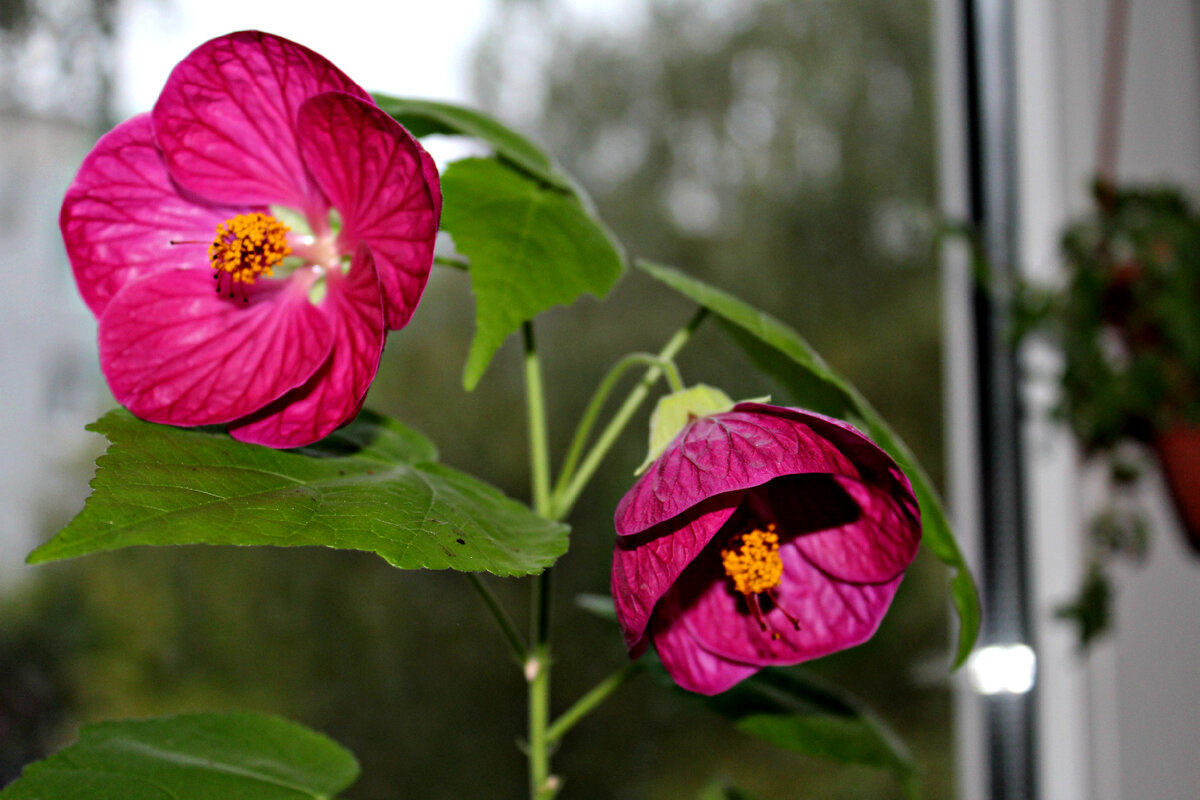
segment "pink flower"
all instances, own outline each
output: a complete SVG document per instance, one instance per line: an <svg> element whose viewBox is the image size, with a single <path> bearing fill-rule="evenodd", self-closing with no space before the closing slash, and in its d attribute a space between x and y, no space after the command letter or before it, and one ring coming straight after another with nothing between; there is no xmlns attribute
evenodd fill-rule
<svg viewBox="0 0 1200 800"><path fill-rule="evenodd" d="M619 503L614 521L618 535L611 583L616 609L632 657L638 657L652 641L667 671L681 687L705 694L718 694L765 666L795 664L859 644L874 634L917 548L920 537L919 509L906 476L882 450L848 424L802 410L742 402L726 412L691 419Z"/></svg>
<svg viewBox="0 0 1200 800"><path fill-rule="evenodd" d="M278 447L302 446L326 435L355 416L378 367L387 332L405 326L420 299L430 271L441 202L436 170L430 157L402 127L376 107L368 94L322 56L286 39L259 32L239 32L203 43L174 68L152 112L132 118L102 137L84 161L64 200L59 221L79 290L98 320L100 363L115 398L143 420L185 426L226 423L235 439Z"/></svg>

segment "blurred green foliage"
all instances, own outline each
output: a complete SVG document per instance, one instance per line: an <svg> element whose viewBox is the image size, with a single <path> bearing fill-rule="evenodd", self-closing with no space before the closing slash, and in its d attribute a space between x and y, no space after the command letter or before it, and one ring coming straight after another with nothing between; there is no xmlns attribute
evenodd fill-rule
<svg viewBox="0 0 1200 800"><path fill-rule="evenodd" d="M941 482L938 281L930 234L934 200L929 8L926 0L764 0L734 4L648 0L623 32L577 23L557 3L503 3L481 46L477 68L479 97L497 115L542 139L594 197L601 215L632 254L675 264L791 323L881 411ZM364 774L346 798L520 797L526 775L513 746L524 727L524 684L491 622L459 574L396 572L374 557L344 552L192 547L115 553L38 569L34 580L0 609L0 664L23 667L0 672L0 726L32 733L3 737L5 778L34 751L69 739L76 721L165 712L240 708L277 712L327 733L359 756ZM553 763L571 800L675 800L726 784L760 800L899 798L902 790L886 772L838 765L771 748L681 695L639 678L567 736ZM444 462L481 476L515 497L529 497L520 356L510 340L473 394L459 383L475 316L465 274L439 269L411 326L392 336L367 406L396 416L436 441ZM924 551L913 565L878 636L862 647L820 661L816 669L873 706L914 752L929 799L953 796L944 567ZM541 316L537 325L549 395L552 452L561 453L596 381L627 350L654 350L691 316L691 307L640 274L629 274L602 304L589 297ZM645 428L637 421L575 509L571 549L554 571L555 710L560 710L623 662L625 654L615 625L574 608L577 593L607 591L612 510L645 454ZM752 374L739 350L708 324L679 359L685 380L719 385L735 398L765 395L777 388ZM503 602L519 609L527 591L522 583L489 580ZM33 744L9 759L10 742Z"/></svg>
<svg viewBox="0 0 1200 800"><path fill-rule="evenodd" d="M1180 187L1169 184L1116 186L1098 179L1093 186L1093 208L1067 225L1061 237L1067 276L1062 287L1018 283L1014 303L1015 339L1042 335L1062 350L1061 395L1054 414L1069 425L1088 457L1106 468L1108 487L1104 507L1091 521L1087 549L1087 568L1073 601L1059 608L1057 616L1075 621L1082 650L1111 629L1115 589L1111 584L1111 565L1119 558L1143 559L1150 539L1150 517L1135 489L1152 447L1173 493L1189 546L1200 553L1200 524L1177 495L1194 475L1186 461L1175 467L1166 455L1191 437L1200 418L1200 217Z"/></svg>
<svg viewBox="0 0 1200 800"><path fill-rule="evenodd" d="M1200 218L1179 188L1167 185L1116 187L1098 182L1094 189L1095 209L1066 227L1062 242L1068 273L1066 285L1059 289L1022 285L1016 305L1019 336L1039 333L1053 338L1063 349L1062 403L1057 413L1068 422L1088 453L1106 452L1123 440L1153 441L1158 433L1176 425L1200 423L1200 241Z"/></svg>
<svg viewBox="0 0 1200 800"><path fill-rule="evenodd" d="M923 0L818 2L770 0L730 4L659 0L638 5L643 16L609 28L573 23L556 3L509 0L494 33L484 37L477 72L478 94L492 111L538 136L596 200L599 211L632 255L677 266L794 325L835 368L847 375L902 433L940 482L939 405L928 398L940 390L938 280L933 251L935 174L928 6ZM662 340L687 317L643 283L630 279L617 288L622 294L576 325L589 332L619 322L605 349L615 354ZM698 345L688 351L732 376L745 374L740 364ZM588 360L571 357L580 370Z"/></svg>

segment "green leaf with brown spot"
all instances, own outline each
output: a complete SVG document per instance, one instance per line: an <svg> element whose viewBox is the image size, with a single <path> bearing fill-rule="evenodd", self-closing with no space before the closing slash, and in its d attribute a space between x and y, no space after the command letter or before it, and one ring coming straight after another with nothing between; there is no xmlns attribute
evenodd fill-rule
<svg viewBox="0 0 1200 800"><path fill-rule="evenodd" d="M519 575L541 572L566 551L568 526L542 518L488 484L460 471L439 464L431 441L391 419L365 411L353 423L310 447L284 451L237 442L220 430L179 428L143 422L124 410L114 410L88 428L108 437L111 445L98 462L92 493L81 512L65 529L30 555L31 564L138 545L238 545L317 546L373 552L400 569L449 569Z"/></svg>

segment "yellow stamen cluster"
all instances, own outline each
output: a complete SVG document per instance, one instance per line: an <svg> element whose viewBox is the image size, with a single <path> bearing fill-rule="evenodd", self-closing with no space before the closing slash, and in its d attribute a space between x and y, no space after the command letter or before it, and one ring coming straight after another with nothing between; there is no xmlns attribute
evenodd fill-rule
<svg viewBox="0 0 1200 800"><path fill-rule="evenodd" d="M209 249L210 262L219 277L223 273L229 274L231 282L251 284L262 274L271 275L273 268L292 252L285 235L290 229L274 217L257 212L248 214L240 214L219 224L216 231L216 236Z"/></svg>
<svg viewBox="0 0 1200 800"><path fill-rule="evenodd" d="M779 538L775 531L775 523L770 523L765 530L756 529L735 536L721 552L722 563L726 574L731 578L737 591L748 596L767 592L780 584L783 571L783 563L779 553Z"/></svg>

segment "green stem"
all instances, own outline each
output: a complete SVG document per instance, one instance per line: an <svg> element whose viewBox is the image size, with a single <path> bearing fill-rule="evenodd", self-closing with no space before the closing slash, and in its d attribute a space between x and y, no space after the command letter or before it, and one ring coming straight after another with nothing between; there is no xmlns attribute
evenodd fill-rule
<svg viewBox="0 0 1200 800"><path fill-rule="evenodd" d="M526 647L510 617L505 611L492 591L475 573L465 573L471 584L497 622L500 629L509 647L510 652L519 664L523 664L527 659L528 655Z"/></svg>
<svg viewBox="0 0 1200 800"><path fill-rule="evenodd" d="M550 743L556 742L579 721L598 706L620 687L644 668L644 663L631 661L609 676L583 696L556 720L550 726L547 732L547 738Z"/></svg>
<svg viewBox="0 0 1200 800"><path fill-rule="evenodd" d="M531 592L530 649L524 663L525 676L528 684L528 755L530 800L550 800L557 792L557 782L550 773L550 760L547 735L550 704L550 670L551 662L549 640L549 569L534 578ZM534 510L543 517L550 518L552 507L547 421L543 384L532 324L526 321L523 327L527 413L530 447L530 464Z"/></svg>
<svg viewBox="0 0 1200 800"><path fill-rule="evenodd" d="M649 353L632 353L619 360L602 379L588 404L576 430L561 468L554 490L555 497L561 495L571 478L604 405L620 378L632 368L638 365L659 366L664 370L674 391L682 391L683 383L678 370L674 363Z"/></svg>
<svg viewBox="0 0 1200 800"><path fill-rule="evenodd" d="M547 644L549 637L551 569L548 568L534 578L531 588L530 609L530 640L534 648Z"/></svg>
<svg viewBox="0 0 1200 800"><path fill-rule="evenodd" d="M530 462L534 511L549 519L551 509L550 466L545 399L540 363L535 344L532 323L527 321L523 324L525 376L528 424L530 445Z"/></svg>
<svg viewBox="0 0 1200 800"><path fill-rule="evenodd" d="M550 663L548 646L535 647L525 665L525 674L528 684L528 718L529 722L528 749L530 792L530 800L545 800L554 796L557 791L557 782L550 773L549 741L548 732L550 697Z"/></svg>
<svg viewBox="0 0 1200 800"><path fill-rule="evenodd" d="M592 448L564 489L554 497L553 518L562 519L568 515L580 493L648 394L650 389L663 373L662 366L655 364L650 366L597 439ZM709 313L706 308L701 307L685 327L677 331L658 354L658 359L663 362L673 362L675 355L679 352Z"/></svg>

